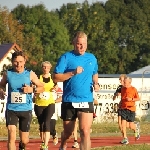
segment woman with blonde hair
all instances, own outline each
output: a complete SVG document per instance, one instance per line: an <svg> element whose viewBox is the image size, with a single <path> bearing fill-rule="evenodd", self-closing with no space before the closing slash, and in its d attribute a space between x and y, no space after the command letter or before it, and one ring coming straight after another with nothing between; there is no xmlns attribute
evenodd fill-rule
<svg viewBox="0 0 150 150"><path fill-rule="evenodd" d="M42 141L41 150L48 150L48 144L50 137L50 124L51 118L53 115L55 111L55 100L53 94L53 92L55 85L51 77L50 70L52 66L50 62L48 61L44 61L46 62L42 62L42 67L43 75L42 73L39 77L40 81L44 83L44 92L40 93L41 94L36 94L34 98L35 102L34 110L38 120L39 125L40 135Z"/></svg>

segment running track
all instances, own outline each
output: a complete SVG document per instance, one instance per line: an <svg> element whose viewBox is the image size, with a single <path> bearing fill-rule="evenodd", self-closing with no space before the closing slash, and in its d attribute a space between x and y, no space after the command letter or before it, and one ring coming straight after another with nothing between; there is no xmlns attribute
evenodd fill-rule
<svg viewBox="0 0 150 150"><path fill-rule="evenodd" d="M123 139L120 137L92 137L91 140L92 144L92 148L100 147L111 146L115 146L122 145L118 143ZM38 139L30 139L30 141L27 146L26 150L39 150L40 148L40 140ZM150 143L150 135L148 136L141 136L141 138L137 141L134 140L134 137L129 137L129 140L130 144L137 144ZM60 143L58 143L55 147L53 144L51 140L50 139L49 145L49 149L53 150L57 150L59 149L59 145ZM6 147L6 141L0 141L0 150L7 150ZM71 147L73 143L73 139L69 141L67 150L75 150L75 148L71 148ZM17 148L18 146L18 142L16 142ZM58 141L60 142L60 140Z"/></svg>

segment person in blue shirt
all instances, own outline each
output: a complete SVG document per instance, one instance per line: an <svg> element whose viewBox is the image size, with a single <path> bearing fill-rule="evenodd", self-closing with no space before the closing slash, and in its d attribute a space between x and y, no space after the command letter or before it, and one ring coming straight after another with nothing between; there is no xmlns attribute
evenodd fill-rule
<svg viewBox="0 0 150 150"><path fill-rule="evenodd" d="M6 84L8 84L8 89L7 100L5 116L6 118L6 124L8 131L8 145L7 143L8 150L16 150L15 142L16 138L16 129L18 121L19 119L19 135L20 137L19 150L25 150L25 146L29 141L29 133L30 125L32 117L32 92L39 93L44 91L44 85L40 81L34 72L25 68L25 63L26 61L24 53L21 51L17 51L12 54L12 69L10 69L5 72L4 73L0 82L0 99L4 99L6 95L5 91L6 87ZM32 86L33 83L36 86Z"/></svg>
<svg viewBox="0 0 150 150"><path fill-rule="evenodd" d="M87 36L84 32L80 31L78 31L75 35L74 39L73 40L74 50L67 52L60 57L55 67L53 76L53 80L55 83L59 82L63 82L63 91L61 111L61 118L63 119L63 123L64 131L61 138L61 144L59 149L62 150L66 149L67 140L69 140L70 139L74 129L76 117L79 121L79 127L81 140L80 145L80 150L90 150L91 148L90 133L91 124L92 126L94 108L93 105L93 88L96 92L97 91L99 90L98 77L98 66L96 57L92 54L86 52L87 46Z"/></svg>

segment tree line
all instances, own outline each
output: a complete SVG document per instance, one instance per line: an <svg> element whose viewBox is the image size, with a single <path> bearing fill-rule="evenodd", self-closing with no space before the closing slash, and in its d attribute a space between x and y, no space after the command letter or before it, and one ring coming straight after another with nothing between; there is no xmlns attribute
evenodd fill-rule
<svg viewBox="0 0 150 150"><path fill-rule="evenodd" d="M61 54L73 49L72 40L75 32L81 30L85 32L88 36L88 52L92 52L97 58L99 66L99 73L104 74L112 74L129 73L150 64L150 58L149 60L150 50L150 0L109 0L105 3L96 1L90 5L87 0L82 3L71 3L63 4L59 9L48 11L44 5L45 4L39 4L31 7L20 4L10 12L6 7L0 7L0 44L16 42L27 55L28 59L27 66L36 72L41 73L40 65L42 61L50 61L54 67Z"/></svg>

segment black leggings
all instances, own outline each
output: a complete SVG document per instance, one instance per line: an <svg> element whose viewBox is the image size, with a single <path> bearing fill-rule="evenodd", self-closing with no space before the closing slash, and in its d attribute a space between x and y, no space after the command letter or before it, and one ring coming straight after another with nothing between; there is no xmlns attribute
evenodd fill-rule
<svg viewBox="0 0 150 150"><path fill-rule="evenodd" d="M56 124L56 120L55 119L51 119L50 122L50 136L51 134L54 138L56 135L56 129L55 128Z"/></svg>
<svg viewBox="0 0 150 150"><path fill-rule="evenodd" d="M40 106L36 105L34 106L34 110L38 120L39 126L40 133L41 132L50 132L50 122L51 118L55 111L55 104L51 104L47 106Z"/></svg>

